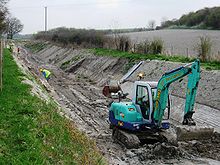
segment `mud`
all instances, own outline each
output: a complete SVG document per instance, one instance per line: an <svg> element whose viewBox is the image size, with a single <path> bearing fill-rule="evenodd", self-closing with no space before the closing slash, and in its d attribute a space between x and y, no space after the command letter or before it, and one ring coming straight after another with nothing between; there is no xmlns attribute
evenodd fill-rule
<svg viewBox="0 0 220 165"><path fill-rule="evenodd" d="M220 134L216 132L215 132L212 138L207 140L202 140L198 141L196 140L190 141L186 143L187 142L179 142L179 146L180 148L184 148L190 154L195 156L206 157L214 159L220 161L220 145L219 147L220 139Z"/></svg>
<svg viewBox="0 0 220 165"><path fill-rule="evenodd" d="M125 71L126 65L129 65L129 61L125 59L121 59L108 57L97 57L86 50L77 50L65 49L51 45L50 46L36 54L32 54L28 51L22 48L17 62L25 66L43 82L53 98L58 102L63 109L65 114L74 122L79 129L87 134L91 138L95 140L100 151L108 161L111 164L195 164L218 164L219 158L214 154L220 154L219 150L220 146L218 142L220 136L217 136L210 141L196 141L179 143L179 146L175 146L167 143L146 144L137 149L127 149L116 143L112 139L111 134L111 130L109 129L108 112L107 106L110 100L104 98L101 91L102 89L102 85L109 79L115 78L114 79L119 80L123 75ZM173 64L164 62L152 61L153 62L147 61L145 67L151 65L150 69L145 68L149 73L149 78L154 77L155 81L160 76L162 72L171 68L175 68L177 64ZM196 106L207 107L211 110L208 112L212 114L213 109L206 105L210 104L212 108L219 105L219 99L214 99L209 95L205 100L202 95L199 95L199 99L202 103L203 98L204 100L205 104L199 104ZM47 82L43 81L43 77L39 74L38 70L41 66L52 71L52 78ZM174 102L174 108L181 107L183 98L177 97L180 101ZM213 87L206 84L208 90L209 89L218 88L217 83L213 83ZM201 146L207 149L202 152L194 146ZM216 114L213 116L219 115L219 111L214 108ZM208 97L213 100L212 103L207 101ZM220 121L218 117L214 123L220 123ZM214 150L208 146L214 145L216 149ZM219 77L217 76L214 80L219 81ZM214 96L211 90L207 92ZM219 72L210 72L219 75ZM216 125L216 131L219 127L219 124ZM162 71L159 66L163 64ZM183 91L177 92L176 96ZM154 73L151 71L157 68ZM178 89L178 87L173 87L173 89ZM205 113L206 118L210 118L206 115ZM208 125L210 124L206 121Z"/></svg>

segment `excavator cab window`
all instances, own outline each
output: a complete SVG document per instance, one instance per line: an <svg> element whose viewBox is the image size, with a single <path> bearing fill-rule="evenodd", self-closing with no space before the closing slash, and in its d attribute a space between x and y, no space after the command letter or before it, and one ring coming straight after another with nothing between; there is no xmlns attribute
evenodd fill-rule
<svg viewBox="0 0 220 165"><path fill-rule="evenodd" d="M152 97L154 101L156 98L156 94L157 88L152 88L152 92L151 90L152 93Z"/></svg>
<svg viewBox="0 0 220 165"><path fill-rule="evenodd" d="M140 107L142 114L143 118L145 119L149 119L149 111L150 107L149 102L149 97L148 88L146 86L142 86L138 85L137 87L136 96L136 105L137 103Z"/></svg>

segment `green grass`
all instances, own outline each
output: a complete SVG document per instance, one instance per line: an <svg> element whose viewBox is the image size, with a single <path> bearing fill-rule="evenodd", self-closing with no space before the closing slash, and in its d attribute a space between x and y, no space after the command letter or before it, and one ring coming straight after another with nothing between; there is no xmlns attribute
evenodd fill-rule
<svg viewBox="0 0 220 165"><path fill-rule="evenodd" d="M66 69L71 62L71 60L67 60L69 61L65 61L65 62L61 64L61 69Z"/></svg>
<svg viewBox="0 0 220 165"><path fill-rule="evenodd" d="M18 68L8 50L4 50L3 84L3 90L0 94L0 164L13 164L17 165L22 164L104 164L105 162L102 157L98 152L94 142L90 140L83 134L79 132L69 120L59 115L57 106L52 103L47 104L39 98L30 94L31 87L26 84L21 83L22 77L25 77Z"/></svg>
<svg viewBox="0 0 220 165"><path fill-rule="evenodd" d="M182 56L168 56L160 54L154 55L148 55L133 53L125 52L114 50L108 49L96 48L94 49L89 49L95 54L101 56L110 56L115 57L126 58L130 60L130 61L139 60L162 60L166 61L177 62L188 63L194 61L195 59ZM216 61L212 61L214 62L201 62L201 66L206 69L209 70L220 70L220 62Z"/></svg>
<svg viewBox="0 0 220 165"><path fill-rule="evenodd" d="M34 53L36 53L42 50L47 47L48 44L44 43L46 42L35 42L31 43L33 42L29 42L24 45L24 46L29 49Z"/></svg>
<svg viewBox="0 0 220 165"><path fill-rule="evenodd" d="M65 61L65 62L61 64L61 69L66 69L70 63L71 64L73 62L79 61L82 57L81 55L76 55L78 56L74 56L71 60Z"/></svg>

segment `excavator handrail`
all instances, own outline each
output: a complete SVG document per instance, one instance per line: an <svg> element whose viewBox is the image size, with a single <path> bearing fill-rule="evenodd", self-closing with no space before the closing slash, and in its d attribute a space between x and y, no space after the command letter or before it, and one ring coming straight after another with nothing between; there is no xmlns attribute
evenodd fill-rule
<svg viewBox="0 0 220 165"><path fill-rule="evenodd" d="M165 75L169 74L182 69L183 68L187 67L193 64L195 62L190 62L192 63L188 63L183 66L182 66L171 71L165 73Z"/></svg>
<svg viewBox="0 0 220 165"><path fill-rule="evenodd" d="M178 68L171 71L165 73L164 75L168 75L182 69L184 66L182 66Z"/></svg>
<svg viewBox="0 0 220 165"><path fill-rule="evenodd" d="M190 63L185 64L183 67L187 67L194 64L195 63L195 61ZM196 60L197 61L197 60Z"/></svg>

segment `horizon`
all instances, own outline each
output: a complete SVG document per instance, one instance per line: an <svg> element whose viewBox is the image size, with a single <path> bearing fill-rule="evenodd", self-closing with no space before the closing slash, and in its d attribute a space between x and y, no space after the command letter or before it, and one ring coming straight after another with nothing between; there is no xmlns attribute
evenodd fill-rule
<svg viewBox="0 0 220 165"><path fill-rule="evenodd" d="M60 27L72 28L81 29L94 29L98 30L117 29L123 29L146 28L149 21L154 19L156 22L156 26L160 25L160 24L163 19L170 20L175 19L179 19L183 14L187 14L202 9L206 7L215 7L220 6L220 0L194 0L194 4L190 0L186 0L183 2L178 2L175 0L168 0L165 2L162 0L155 0L157 1L149 0L148 1L142 0L133 1L131 0L84 0L79 2L70 0L64 0L60 2L60 0L41 0L37 2L33 0L29 0L27 3L25 0L11 0L8 4L9 11L12 15L20 20L24 24L24 28L21 34L33 34L45 30L45 24L44 7L47 7L48 11L48 22L47 27L48 30L53 29Z"/></svg>

